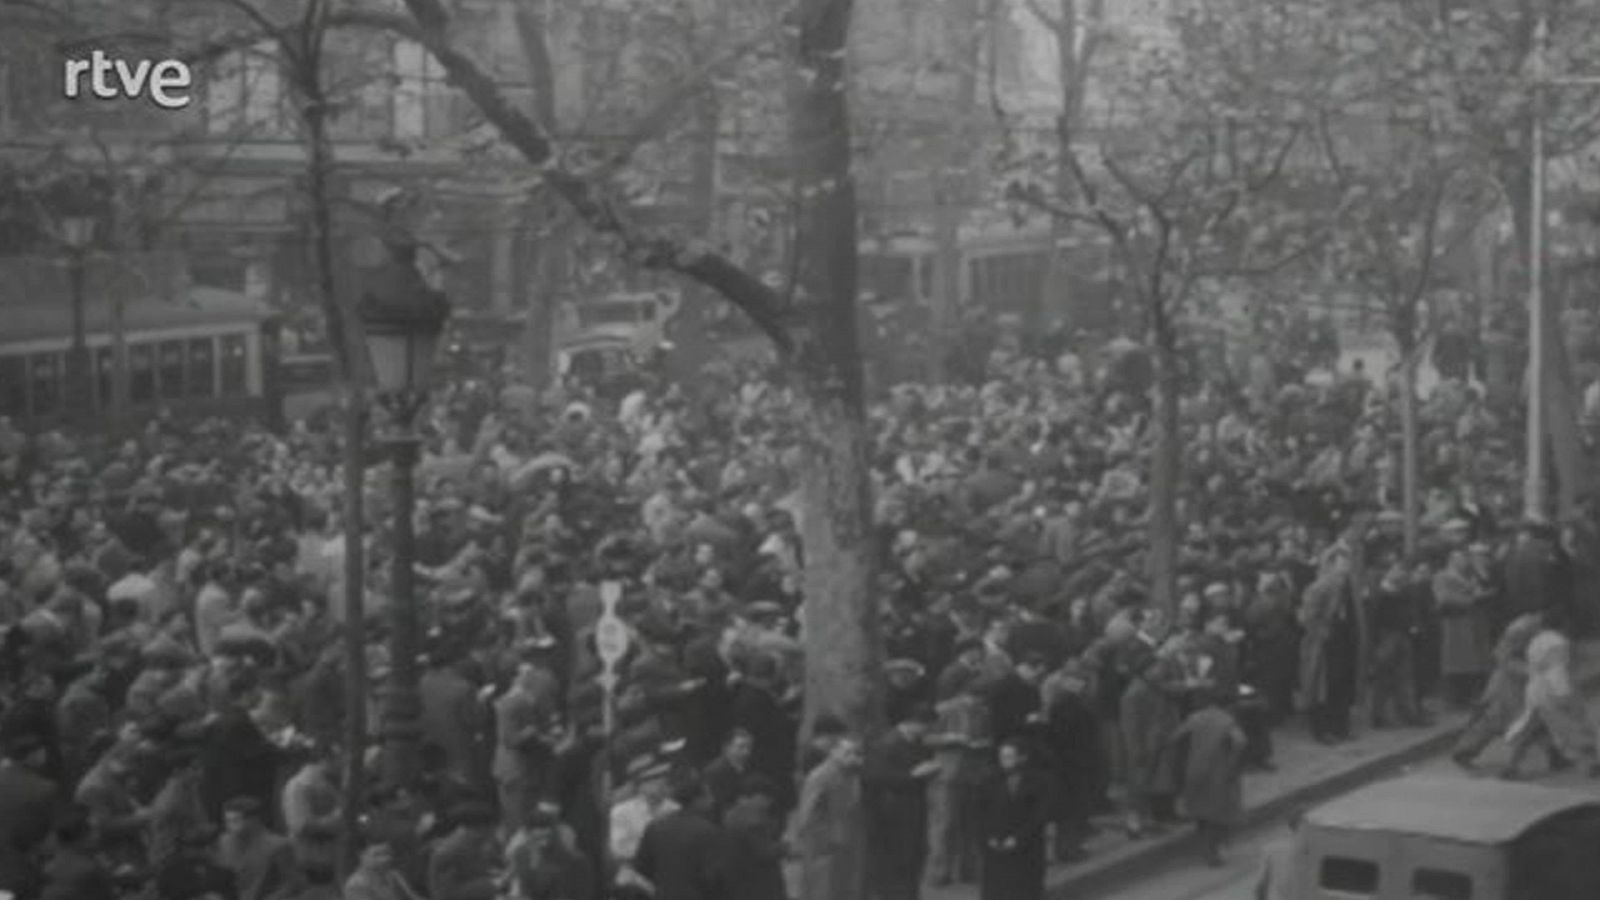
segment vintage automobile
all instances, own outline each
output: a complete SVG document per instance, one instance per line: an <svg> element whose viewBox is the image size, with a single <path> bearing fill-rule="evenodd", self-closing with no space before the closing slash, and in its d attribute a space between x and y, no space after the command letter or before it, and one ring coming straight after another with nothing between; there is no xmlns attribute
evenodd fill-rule
<svg viewBox="0 0 1600 900"><path fill-rule="evenodd" d="M1558 787L1462 777L1405 776L1356 791L1309 812L1294 837L1286 896L1298 900L1549 900L1600 897L1600 791L1586 787Z"/></svg>

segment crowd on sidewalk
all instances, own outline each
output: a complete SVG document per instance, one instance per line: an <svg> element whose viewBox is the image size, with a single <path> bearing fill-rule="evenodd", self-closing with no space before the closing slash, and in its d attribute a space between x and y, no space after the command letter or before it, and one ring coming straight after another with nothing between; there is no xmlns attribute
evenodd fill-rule
<svg viewBox="0 0 1600 900"><path fill-rule="evenodd" d="M740 362L683 385L647 378L615 403L573 384L542 395L519 385L464 380L443 391L428 412L416 546L426 641L420 696L425 775L418 784L375 783L355 797L340 780L345 729L343 563L337 424L311 419L279 435L233 421L186 426L163 416L127 443L0 425L0 740L0 888L20 898L557 900L644 895L669 900L830 900L863 867L876 900L914 899L923 883L977 882L984 900L1039 898L1048 861L1077 859L1099 813L1120 810L1131 835L1196 821L1212 858L1240 809L1240 770L1272 765L1272 731L1302 710L1319 740L1337 744L1358 728L1423 724L1429 695L1468 705L1499 675L1494 635L1533 612L1590 628L1599 560L1589 519L1520 522L1508 509L1518 445L1507 422L1466 384L1447 380L1423 408L1424 546L1402 554L1392 395L1359 373L1313 385L1291 364L1240 386L1194 375L1184 405L1181 569L1170 614L1144 586L1148 368L1137 354L1041 358L1001 347L978 384L902 385L873 409L875 504L885 642L886 734L856 735L826 709L801 733L804 560L796 490L804 421L798 398L777 374ZM375 698L388 672L389 551L381 468L372 470L366 561L368 668ZM625 582L621 610L634 636L616 695L616 736L605 741L594 632L603 580ZM340 872L341 821L351 803L361 810L360 865ZM383 744L376 698L367 704L373 773ZM1518 733L1559 733L1556 719L1534 716ZM786 884L785 861L799 860L799 884ZM1372 721L1351 721L1360 694Z"/></svg>

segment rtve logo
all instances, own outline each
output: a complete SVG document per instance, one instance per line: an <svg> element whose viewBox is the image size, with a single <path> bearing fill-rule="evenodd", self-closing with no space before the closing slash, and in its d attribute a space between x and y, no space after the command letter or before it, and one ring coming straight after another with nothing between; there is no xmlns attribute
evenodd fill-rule
<svg viewBox="0 0 1600 900"><path fill-rule="evenodd" d="M89 82L88 94L103 100L147 98L161 108L172 110L186 108L192 101L193 72L185 62L172 59L154 61L146 59L134 61L111 57L101 50L94 50L87 59L69 59L64 61L64 93L67 98L76 99L83 95L85 76Z"/></svg>

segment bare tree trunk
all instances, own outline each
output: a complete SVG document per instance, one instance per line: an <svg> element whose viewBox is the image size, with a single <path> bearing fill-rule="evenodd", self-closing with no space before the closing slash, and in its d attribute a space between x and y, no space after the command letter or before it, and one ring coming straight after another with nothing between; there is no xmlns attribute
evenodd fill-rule
<svg viewBox="0 0 1600 900"><path fill-rule="evenodd" d="M1537 325L1544 330L1545 361L1544 394L1542 398L1528 398L1529 403L1543 403L1545 428L1543 443L1546 460L1553 465L1554 472L1547 471L1545 499L1549 499L1549 480L1555 481L1556 513L1565 518L1576 511L1578 498L1586 489L1588 480L1578 433L1578 403L1560 323L1560 302L1546 292L1543 321ZM1529 158L1518 156L1500 165L1500 182L1509 198L1513 213L1516 250L1524 280L1522 286L1526 293L1531 265L1532 219L1531 198L1533 179ZM1529 318L1524 302L1523 317Z"/></svg>
<svg viewBox="0 0 1600 900"><path fill-rule="evenodd" d="M1414 349L1402 348L1400 419L1402 448L1401 457L1402 506L1404 519L1404 548L1408 557L1414 557L1418 550L1420 519L1419 423L1416 397L1417 389L1417 362Z"/></svg>
<svg viewBox="0 0 1600 900"><path fill-rule="evenodd" d="M354 315L340 299L335 271L336 260L330 181L334 160L327 124L330 108L321 76L321 53L326 25L324 0L311 0L296 45L285 54L292 65L307 159L307 189L316 283L338 376L345 395L342 459L345 496L342 523L344 545L345 691L345 804L343 810L341 860L348 870L356 864L359 809L363 802L366 731L365 705L367 688L365 644L364 475L365 399L359 383L365 372Z"/></svg>
<svg viewBox="0 0 1600 900"><path fill-rule="evenodd" d="M1148 547L1147 570L1151 599L1155 607L1170 613L1177 607L1176 587L1180 540L1177 502L1181 476L1180 396L1181 390L1176 335L1163 298L1150 299L1151 351L1153 379L1152 441L1148 517Z"/></svg>
<svg viewBox="0 0 1600 900"><path fill-rule="evenodd" d="M344 394L342 464L344 498L341 518L344 541L343 578L344 701L343 766L344 804L341 810L340 871L353 872L358 862L360 822L366 793L365 774L365 752L368 726L365 617L364 476L364 441L367 411L364 393L357 385L347 384Z"/></svg>
<svg viewBox="0 0 1600 900"><path fill-rule="evenodd" d="M805 565L805 732L821 713L838 715L858 734L872 736L881 728L880 663L882 653L878 604L874 592L874 563L862 362L857 331L857 228L845 62L852 0L800 0L799 9L798 71L791 103L791 136L799 205L797 245L797 312L801 318L796 354L810 421L802 488ZM839 900L860 900L866 890L865 872L857 870L832 886L805 885L801 896ZM861 817L865 811L856 808L839 814Z"/></svg>

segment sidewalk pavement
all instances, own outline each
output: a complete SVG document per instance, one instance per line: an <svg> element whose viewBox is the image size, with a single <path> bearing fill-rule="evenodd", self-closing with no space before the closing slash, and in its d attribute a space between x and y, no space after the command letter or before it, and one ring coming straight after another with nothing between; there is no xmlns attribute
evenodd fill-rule
<svg viewBox="0 0 1600 900"><path fill-rule="evenodd" d="M1297 719L1274 732L1274 771L1246 774L1244 782L1244 829L1263 825L1294 809L1318 803L1385 776L1391 772L1445 751L1451 747L1467 721L1465 712L1436 713L1434 724L1424 728L1362 729L1347 743L1327 747L1311 738ZM1191 829L1182 828L1134 841L1121 830L1119 816L1097 819L1098 833L1086 845L1087 859L1070 865L1053 865L1047 874L1046 897L1063 899L1098 895L1114 885L1189 854L1200 860ZM1573 666L1576 680L1588 690L1600 683L1600 640L1578 643ZM922 900L973 900L978 891L975 885L923 888Z"/></svg>

